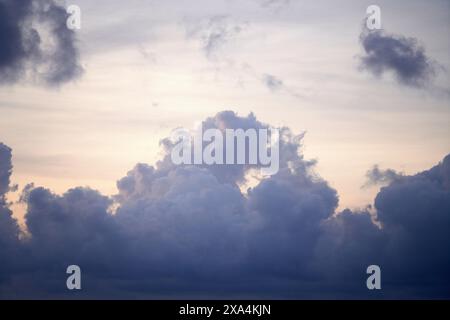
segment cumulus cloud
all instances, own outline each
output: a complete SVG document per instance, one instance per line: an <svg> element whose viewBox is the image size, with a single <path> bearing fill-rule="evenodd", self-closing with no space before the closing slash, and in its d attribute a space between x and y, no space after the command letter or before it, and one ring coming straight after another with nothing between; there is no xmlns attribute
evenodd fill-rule
<svg viewBox="0 0 450 320"><path fill-rule="evenodd" d="M450 190L449 186L450 172L450 154L442 162L429 170L410 176L405 175L398 179L394 179L386 186L381 188L374 201L375 217L368 211L356 211L345 210L322 224L324 229L316 247L315 269L323 271L326 278L333 282L358 276L362 278L358 271L361 265L378 264L383 271L383 287L384 297L390 298L439 297L448 297L450 281L447 271L450 267L450 255L446 247L450 240Z"/></svg>
<svg viewBox="0 0 450 320"><path fill-rule="evenodd" d="M445 244L450 243L450 190L449 186L450 176L450 155L447 155L441 163L431 169L413 176L408 176L381 189L375 199L375 206L377 210L377 215L387 239L387 245L385 251L386 266L392 270L393 274L402 273L402 277L391 281L399 280L416 279L418 285L435 284L435 290L448 295L450 286L450 277L446 274L450 267L450 256ZM403 265L409 265L415 267L401 269Z"/></svg>
<svg viewBox="0 0 450 320"><path fill-rule="evenodd" d="M83 70L80 64L78 51L74 32L66 27L66 20L68 16L64 7L52 0L35 1L31 0L0 0L0 83L9 84L24 80L51 85L58 85L72 80L80 76Z"/></svg>
<svg viewBox="0 0 450 320"><path fill-rule="evenodd" d="M360 36L360 42L364 51L364 55L360 57L361 63L361 68L368 71L378 77L390 72L394 75L397 81L401 84L414 87L426 87L435 76L435 63L426 54L424 47L419 44L417 39L413 38L407 38L403 36L389 34L383 31L376 31L363 31Z"/></svg>
<svg viewBox="0 0 450 320"><path fill-rule="evenodd" d="M12 212L9 207L6 197L7 192L11 189L10 182L10 178L12 171L12 158L11 149L0 142L0 249L0 288L3 282L14 272L15 264L15 260L20 252L21 244L19 241L20 230L16 220L12 216Z"/></svg>
<svg viewBox="0 0 450 320"><path fill-rule="evenodd" d="M203 130L212 129L220 129L225 136L225 129L241 129L245 130L252 129L269 129L270 125L260 122L252 112L246 117L238 117L234 111L223 111L218 113L214 117L210 117L201 122ZM302 156L299 152L300 142L303 134L296 135L287 127L278 128L280 133L279 149L280 147L280 155L279 168L285 168L294 163L297 165L308 166L310 163L304 160ZM200 165L216 176L220 181L238 185L245 182L246 175L251 169L258 168L258 166L249 164L241 165L230 165L226 164L222 165L212 164L214 165ZM158 162L158 168L167 170L175 167L170 156L174 143L169 137L160 142L165 151L165 155L162 160ZM248 160L248 149L245 156ZM225 145L223 151L226 155ZM233 152L237 153L236 148Z"/></svg>
<svg viewBox="0 0 450 320"><path fill-rule="evenodd" d="M89 188L74 188L59 196L46 188L30 186L25 189L22 199L27 205L26 221L29 237L19 238L18 228L9 211L0 218L0 236L2 261L14 261L14 267L0 265L0 297L69 297L72 293L64 289L66 265L77 264L82 268L83 290L78 297L154 298L159 297L196 298L229 297L276 298L390 298L448 298L450 257L447 247L450 239L450 155L432 169L413 175L387 181L376 197L373 209L335 211L338 205L338 193L314 171L315 162L305 160L301 152L302 135L295 135L286 127L280 149L280 171L276 174L264 179L244 193L238 187L252 168L248 166L174 166L166 156L155 166L138 164L117 182L118 194L111 198ZM253 114L243 117L226 110L202 122L207 128L264 128L269 125L259 122ZM368 291L365 285L367 265L376 264L381 265L383 291ZM3 194L8 190L11 167L11 150L4 145L0 150ZM167 139L162 142L168 155L172 149Z"/></svg>

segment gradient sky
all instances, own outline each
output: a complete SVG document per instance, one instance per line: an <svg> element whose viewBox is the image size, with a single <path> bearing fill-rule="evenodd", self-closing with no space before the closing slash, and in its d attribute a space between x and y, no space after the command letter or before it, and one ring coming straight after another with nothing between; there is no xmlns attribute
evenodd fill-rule
<svg viewBox="0 0 450 320"><path fill-rule="evenodd" d="M71 1L81 7L82 27L77 33L85 74L75 82L56 89L21 83L0 88L0 135L5 143L13 147L15 167L13 181L22 186L29 182L48 186L59 193L74 185L90 186L108 194L116 193L115 181L137 162L154 163L158 157L158 142L177 126L192 127L194 123L221 110L230 109L243 116L253 111L263 122L288 126L298 133L305 131L304 150L306 157L318 160L318 172L339 191L341 207L363 206L369 203L377 190L359 188L365 183L365 172L374 164L411 173L427 168L441 159L450 148L450 114L448 95L442 92L449 87L449 72L440 72L435 89L429 90L401 87L387 76L380 81L370 74L358 71L358 57L362 52L358 40L366 7L373 1L347 1L336 3L329 1L194 1L187 6L177 1ZM450 70L450 14L449 1L378 1L382 15L382 27L390 32L420 39L428 56L439 62L443 69ZM219 17L230 31L229 37L208 54L202 43L201 29L210 19ZM283 87L272 90L261 79L266 73L283 81ZM237 25L241 31L231 31Z"/></svg>

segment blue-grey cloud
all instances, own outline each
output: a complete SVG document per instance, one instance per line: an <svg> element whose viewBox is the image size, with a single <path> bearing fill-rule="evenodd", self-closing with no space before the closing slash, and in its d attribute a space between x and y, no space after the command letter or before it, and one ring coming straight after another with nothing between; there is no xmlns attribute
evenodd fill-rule
<svg viewBox="0 0 450 320"><path fill-rule="evenodd" d="M213 16L206 20L191 22L186 22L186 34L188 38L200 39L201 44L201 48L207 58L212 59L216 58L219 51L228 43L234 40L246 27L248 23L234 21L229 17L225 15L216 15L218 16Z"/></svg>
<svg viewBox="0 0 450 320"><path fill-rule="evenodd" d="M374 165L371 169L366 172L366 178L367 180L363 187L367 187L380 184L382 185L385 184L389 184L397 180L402 178L403 174L396 171L392 169L384 169L386 170L380 169L379 165Z"/></svg>
<svg viewBox="0 0 450 320"><path fill-rule="evenodd" d="M360 57L361 63L361 68L370 72L376 76L381 76L385 73L393 73L397 81L401 84L414 87L426 87L435 75L435 68L433 60L428 57L423 46L419 45L418 40L414 38L407 38L403 36L389 34L383 31L370 31L364 30L359 38L364 51L364 55Z"/></svg>
<svg viewBox="0 0 450 320"><path fill-rule="evenodd" d="M28 234L19 237L19 230L5 202L0 220L0 258L13 264L0 265L0 296L4 298L17 297L71 297L74 293L64 289L66 265L77 264L82 268L83 290L76 297L152 298L161 297L193 298L236 297L271 298L449 298L449 282L450 254L447 248L450 238L450 155L430 170L386 182L376 197L373 208L337 212L338 193L314 171L315 162L305 160L301 152L301 136L295 136L287 128L281 149L280 172L261 181L244 194L239 187L251 167L172 165L165 156L156 166L138 164L117 182L118 194L111 198L89 188L74 188L59 196L46 188L30 186L25 189L21 199L27 204L26 223ZM224 128L268 127L254 116L240 117L228 110L204 121L205 127ZM366 267L377 263L382 269L382 291L374 292L366 289ZM0 149L3 194L10 188L11 150L4 146Z"/></svg>
<svg viewBox="0 0 450 320"><path fill-rule="evenodd" d="M279 76L268 73L261 73L257 71L248 63L243 63L242 70L247 74L261 82L267 89L274 93L286 93L296 98L304 98L304 95L300 94L297 89L289 86Z"/></svg>
<svg viewBox="0 0 450 320"><path fill-rule="evenodd" d="M225 134L225 129L241 129L245 130L252 129L269 129L269 125L261 122L251 113L246 117L238 117L234 111L223 111L218 113L213 117L209 117L202 122L202 126L204 130L211 129L219 129ZM283 127L278 129L280 130L280 142L279 140L280 155L279 168L286 168L292 163L309 165L298 152L299 150L299 142L303 136L302 134L296 135L287 127ZM249 164L241 165L214 165L199 166L207 169L211 173L220 181L236 185L244 182L246 178L246 174L253 168L258 168L258 166ZM166 170L173 169L175 166L171 160L170 154L174 144L168 137L160 142L165 150L165 155L162 160L157 163L160 170ZM249 156L247 150L246 156L247 160ZM226 154L225 145L224 147L224 154Z"/></svg>
<svg viewBox="0 0 450 320"><path fill-rule="evenodd" d="M2 287L3 282L7 280L12 273L13 275L15 268L15 262L20 254L21 248L21 244L19 241L20 230L17 221L12 216L12 212L9 207L9 204L6 198L7 192L11 189L10 182L10 178L12 171L12 156L11 149L0 142L0 249L0 287Z"/></svg>
<svg viewBox="0 0 450 320"><path fill-rule="evenodd" d="M0 143L0 197L4 197L7 192L9 191L10 180L10 176L12 171L12 165L11 160L12 156L11 152L12 150L7 146L2 143Z"/></svg>
<svg viewBox="0 0 450 320"><path fill-rule="evenodd" d="M66 21L68 16L64 7L52 0L35 1L31 0L0 0L0 83L9 84L24 80L51 85L58 85L72 80L80 76L83 70L79 61L79 54L76 44L75 32L67 28Z"/></svg>
<svg viewBox="0 0 450 320"><path fill-rule="evenodd" d="M276 91L282 88L284 85L282 80L270 74L263 74L262 79L262 80L266 87L267 87L272 91Z"/></svg>

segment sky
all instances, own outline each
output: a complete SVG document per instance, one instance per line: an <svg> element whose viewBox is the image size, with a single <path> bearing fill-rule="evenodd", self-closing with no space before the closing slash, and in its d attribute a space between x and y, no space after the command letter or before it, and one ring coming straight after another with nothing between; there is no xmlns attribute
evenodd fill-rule
<svg viewBox="0 0 450 320"><path fill-rule="evenodd" d="M57 275L43 269L51 263L49 252L62 250L57 265L71 260L64 252L64 246L89 240L88 248L72 253L91 270L92 296L104 296L100 271L104 263L119 258L107 252L122 236L130 247L119 251L130 261L148 265L155 276L137 287L135 279L122 279L131 266L120 265L109 274L130 283L126 290L114 285L108 291L119 297L202 296L206 293L260 297L265 288L256 286L259 277L277 280L267 285L269 297L341 297L333 287L354 270L373 260L384 262L392 271L392 280L400 275L399 266L409 263L411 247L425 254L430 247L438 247L436 256L429 257L442 281L427 291L405 274L385 297L449 297L449 277L439 273L449 265L448 247L449 203L450 98L450 2L445 0L421 1L376 1L381 10L381 30L368 32L365 27L366 9L374 1L215 0L186 3L182 1L102 1L0 0L0 144L0 191L6 231L4 257L19 256L17 265L0 267L0 297L35 296L43 285L49 297ZM214 127L222 120L230 129L244 123L248 128L285 127L290 136L286 137L281 150L286 152L279 174L268 179L249 183L251 191L242 190L248 169L173 167L168 160L167 138L176 127L192 128L201 121ZM73 3L81 8L81 30L67 30L65 7ZM249 276L256 269L256 276L248 281L253 290L243 287L224 288L229 279ZM59 248L52 248L53 241L65 235L54 229L60 223L71 232ZM173 266L172 274L164 274L165 267L181 261L188 275L185 283L178 278L184 273ZM34 283L30 278L33 272L49 273L50 283ZM223 279L200 286L218 268L225 268ZM366 297L367 292L349 285L348 297ZM421 226L420 215L434 215L430 226ZM216 233L223 237L203 247L202 242ZM266 262L279 254L283 266ZM327 279L316 285L303 279ZM234 259L225 259L235 248L238 253ZM356 249L350 244L356 241L367 245ZM215 251L218 260L204 258ZM289 226L299 223L299 229L293 233ZM334 264L340 276L327 269ZM417 266L418 275L430 271ZM217 211L217 222L207 214ZM172 287L166 277L178 279ZM236 265L242 274L231 274ZM149 250L156 252L154 256L141 253ZM191 195L190 189L200 190L198 195ZM330 254L333 247L342 257ZM396 264L391 257L404 257ZM70 218L59 220L58 213ZM417 240L428 238L422 246ZM202 254L196 261L194 251ZM436 235L429 237L434 226ZM187 248L188 254L177 254Z"/></svg>

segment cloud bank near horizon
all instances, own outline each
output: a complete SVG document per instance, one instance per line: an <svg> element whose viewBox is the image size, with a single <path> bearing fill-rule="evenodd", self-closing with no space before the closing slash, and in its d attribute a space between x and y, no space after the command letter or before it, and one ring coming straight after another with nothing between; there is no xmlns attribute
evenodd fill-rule
<svg viewBox="0 0 450 320"><path fill-rule="evenodd" d="M83 289L75 296L88 298L227 297L275 298L450 298L450 255L447 247L450 240L450 155L434 167L415 175L402 175L400 179L382 180L387 183L376 196L373 208L337 212L338 193L316 174L314 161L305 160L301 152L302 135L297 136L284 127L280 149L280 172L263 180L243 194L239 187L252 167L243 166L175 166L170 161L171 146L167 139L162 141L166 154L156 166L138 164L117 182L118 194L111 198L89 188L76 187L61 195L55 194L45 187L28 186L21 195L28 208L25 218L28 235L23 236L4 196L11 187L10 178L12 167L11 149L0 143L0 298L71 297L74 293L65 289L66 267L73 263L81 266ZM223 111L203 121L204 128L267 128L252 114L242 118L232 111ZM372 264L380 265L382 270L382 291L374 292L366 289L366 267Z"/></svg>

